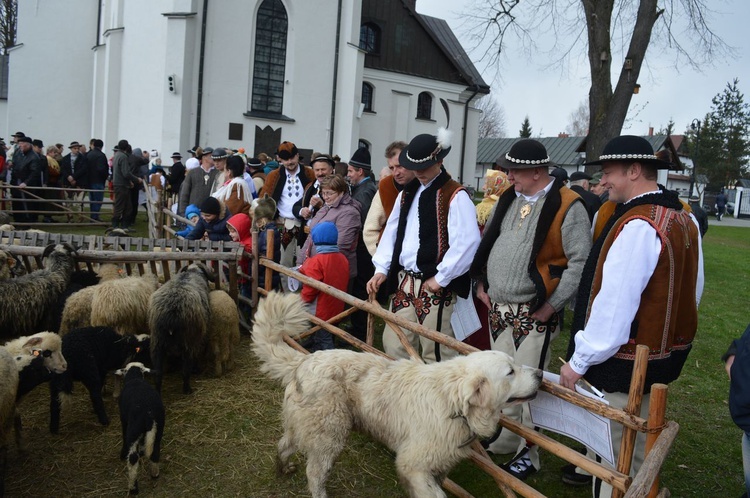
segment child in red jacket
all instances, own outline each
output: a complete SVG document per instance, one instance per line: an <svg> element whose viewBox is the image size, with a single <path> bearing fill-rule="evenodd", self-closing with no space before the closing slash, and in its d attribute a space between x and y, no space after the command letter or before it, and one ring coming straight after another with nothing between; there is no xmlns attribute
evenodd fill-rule
<svg viewBox="0 0 750 498"><path fill-rule="evenodd" d="M346 292L349 279L349 266L348 259L340 252L337 244L338 236L338 230L333 222L323 222L316 225L312 230L311 235L316 251L315 255L305 260L303 264L299 269L300 273L342 291ZM311 303L316 317L326 321L344 310L345 303L340 300L304 284L301 293L302 300L306 303ZM312 351L334 349L333 337L328 331L322 329L314 333Z"/></svg>

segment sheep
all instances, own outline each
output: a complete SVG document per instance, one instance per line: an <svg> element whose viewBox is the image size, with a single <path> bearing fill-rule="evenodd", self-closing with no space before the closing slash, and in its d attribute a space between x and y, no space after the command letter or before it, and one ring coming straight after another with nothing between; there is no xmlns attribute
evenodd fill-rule
<svg viewBox="0 0 750 498"><path fill-rule="evenodd" d="M183 393L188 394L192 392L189 381L193 365L202 353L205 346L210 318L209 299L209 281L213 279L213 274L204 264L196 263L183 268L171 279L152 295L149 306L149 324L151 332L151 356L157 390L160 394L165 356L182 357Z"/></svg>
<svg viewBox="0 0 750 498"><path fill-rule="evenodd" d="M75 264L74 257L75 249L67 244L51 244L45 248L43 255L45 268L14 279L0 281L0 294L7 298L0 300L0 339L9 339L45 330L50 330L53 317L53 308L69 283Z"/></svg>
<svg viewBox="0 0 750 498"><path fill-rule="evenodd" d="M13 269L16 264L16 259L9 253L5 251L0 250L0 281L8 280L12 277L13 273Z"/></svg>
<svg viewBox="0 0 750 498"><path fill-rule="evenodd" d="M8 352L14 360L17 376L16 396L14 401L16 405L22 398L26 394L38 385L50 380L52 373L62 373L68 367L61 350L61 338L56 334L49 332L42 332L29 337L22 337L6 343L2 349ZM24 447L21 435L21 420L20 415L16 410L15 417L15 425L16 441L19 451L24 452Z"/></svg>
<svg viewBox="0 0 750 498"><path fill-rule="evenodd" d="M165 423L165 411L160 395L144 378L144 374L152 372L140 362L131 362L124 369L116 370L116 374L124 377L124 383L119 402L123 442L120 455L121 461L127 458L128 472L129 495L138 494L138 485L137 480L140 457L142 455L149 460L151 478L159 478L160 447Z"/></svg>
<svg viewBox="0 0 750 498"><path fill-rule="evenodd" d="M0 211L0 225L12 223L12 216L8 213L4 211Z"/></svg>
<svg viewBox="0 0 750 498"><path fill-rule="evenodd" d="M4 481L7 465L7 455L11 431L13 427L18 427L14 422L16 419L16 402L17 390L19 381L18 370L12 355L4 348L0 347L0 496L4 496ZM18 438L18 431L15 436Z"/></svg>
<svg viewBox="0 0 750 498"><path fill-rule="evenodd" d="M90 325L95 326L106 326L114 328L120 335L134 335L148 332L149 328L148 316L149 300L157 286L156 276L149 274L141 277L133 276L102 283L97 286L91 302Z"/></svg>
<svg viewBox="0 0 750 498"><path fill-rule="evenodd" d="M62 340L58 334L51 332L41 332L31 336L18 338L5 344L4 348L15 358L19 375L19 383L17 394L19 400L39 384L47 381L51 378L51 374L62 374L67 368L67 362L62 352Z"/></svg>
<svg viewBox="0 0 750 498"><path fill-rule="evenodd" d="M116 264L102 264L93 276L89 270L75 271L71 277L71 282L59 300L56 312L60 315L55 317L58 331L62 335L67 334L70 330L90 326L91 304L96 289L94 288L97 283L102 283L122 278L122 272Z"/></svg>
<svg viewBox="0 0 750 498"><path fill-rule="evenodd" d="M239 315L235 301L224 290L214 290L209 293L210 320L208 326L208 341L200 362L201 366L206 370L212 370L214 375L218 377L232 369L234 365L233 348L238 345L240 340Z"/></svg>
<svg viewBox="0 0 750 498"><path fill-rule="evenodd" d="M145 334L123 337L110 327L89 327L73 330L62 338L62 353L66 359L68 367L64 373L52 376L50 384L50 433L57 434L59 430L61 404L71 395L74 381L80 381L87 389L100 425L109 426L109 419L106 413L102 396L102 390L105 384L105 378L108 371L121 368L129 362L148 358L149 344L149 336Z"/></svg>

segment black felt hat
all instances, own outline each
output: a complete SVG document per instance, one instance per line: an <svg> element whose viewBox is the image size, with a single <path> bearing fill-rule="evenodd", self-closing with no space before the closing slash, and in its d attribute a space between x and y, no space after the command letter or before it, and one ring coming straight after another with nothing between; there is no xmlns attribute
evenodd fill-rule
<svg viewBox="0 0 750 498"><path fill-rule="evenodd" d="M371 156L369 150L363 147L359 147L355 152L351 158L349 164L358 168L362 168L367 170L371 170Z"/></svg>
<svg viewBox="0 0 750 498"><path fill-rule="evenodd" d="M425 169L441 161L447 156L451 149L451 141L452 132L444 128L440 128L437 135L425 134L418 135L412 139L405 149L402 150L399 156L399 161L400 165L409 170L417 171Z"/></svg>
<svg viewBox="0 0 750 498"><path fill-rule="evenodd" d="M568 181L568 174L567 172L564 168L556 167L550 172L550 176L554 177L562 182Z"/></svg>
<svg viewBox="0 0 750 498"><path fill-rule="evenodd" d="M320 154L314 158L311 162L310 164L311 168L316 162L325 162L329 164L332 168L335 168L336 163L335 162L331 156L326 154Z"/></svg>
<svg viewBox="0 0 750 498"><path fill-rule="evenodd" d="M170 157L174 159L175 158L181 159L182 157L182 155L178 152L174 152Z"/></svg>
<svg viewBox="0 0 750 498"><path fill-rule="evenodd" d="M591 181L592 177L592 176L582 171L576 171L570 175L570 181L587 180Z"/></svg>
<svg viewBox="0 0 750 498"><path fill-rule="evenodd" d="M659 169L669 169L670 163L659 159L654 153L653 147L645 138L637 136L627 135L612 138L605 146L598 160L585 163L585 165L601 165L607 162L637 162L651 165Z"/></svg>
<svg viewBox="0 0 750 498"><path fill-rule="evenodd" d="M533 139L521 139L512 145L509 151L498 159L497 164L506 169L528 169L540 167L553 167L557 165L552 163L544 145L538 141Z"/></svg>

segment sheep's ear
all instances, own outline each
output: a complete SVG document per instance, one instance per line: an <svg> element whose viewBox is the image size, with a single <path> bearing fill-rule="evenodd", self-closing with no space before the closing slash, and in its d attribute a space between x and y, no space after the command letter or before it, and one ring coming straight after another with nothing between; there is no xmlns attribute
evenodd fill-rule
<svg viewBox="0 0 750 498"><path fill-rule="evenodd" d="M67 249L70 253L75 254L77 254L78 248L77 248L72 245L67 243L63 243L62 246Z"/></svg>
<svg viewBox="0 0 750 498"><path fill-rule="evenodd" d="M31 337L24 343L23 347L26 348L32 348L42 343L43 339L44 338L38 337Z"/></svg>
<svg viewBox="0 0 750 498"><path fill-rule="evenodd" d="M119 369L114 372L114 373L116 376L120 376L121 377L125 375L125 369Z"/></svg>

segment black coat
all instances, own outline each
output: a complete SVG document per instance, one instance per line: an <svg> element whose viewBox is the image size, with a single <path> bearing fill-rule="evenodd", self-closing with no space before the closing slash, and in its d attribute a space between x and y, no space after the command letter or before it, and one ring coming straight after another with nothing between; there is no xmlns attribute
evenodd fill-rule
<svg viewBox="0 0 750 498"><path fill-rule="evenodd" d="M170 173L168 176L168 181L172 192L176 194L179 193L180 188L185 178L186 170L185 166L180 161L174 163L170 169Z"/></svg>
<svg viewBox="0 0 750 498"><path fill-rule="evenodd" d="M31 149L26 153L21 152L20 149L13 155L12 176L12 183L16 185L24 183L28 186L41 186L43 176L45 176L42 171L43 165L39 156Z"/></svg>
<svg viewBox="0 0 750 498"><path fill-rule="evenodd" d="M71 155L70 153L64 156L60 164L62 185L66 187L89 188L89 169L87 160L85 155L81 154L78 154L75 164L71 164ZM67 178L72 175L76 185L71 184Z"/></svg>
<svg viewBox="0 0 750 498"><path fill-rule="evenodd" d="M747 432L750 431L750 326L749 324L742 336L734 341L723 358L725 362L730 355L736 356L730 371L731 378L729 392L729 408L733 421L743 430Z"/></svg>
<svg viewBox="0 0 750 498"><path fill-rule="evenodd" d="M107 157L100 149L92 148L87 154L86 158L89 166L89 185L97 184L104 185L109 175L109 165Z"/></svg>
<svg viewBox="0 0 750 498"><path fill-rule="evenodd" d="M585 190L579 185L575 185L569 188L577 193L581 197L583 201L589 216L589 220L592 221L594 216L601 206L602 205L602 201L599 196L591 192Z"/></svg>

